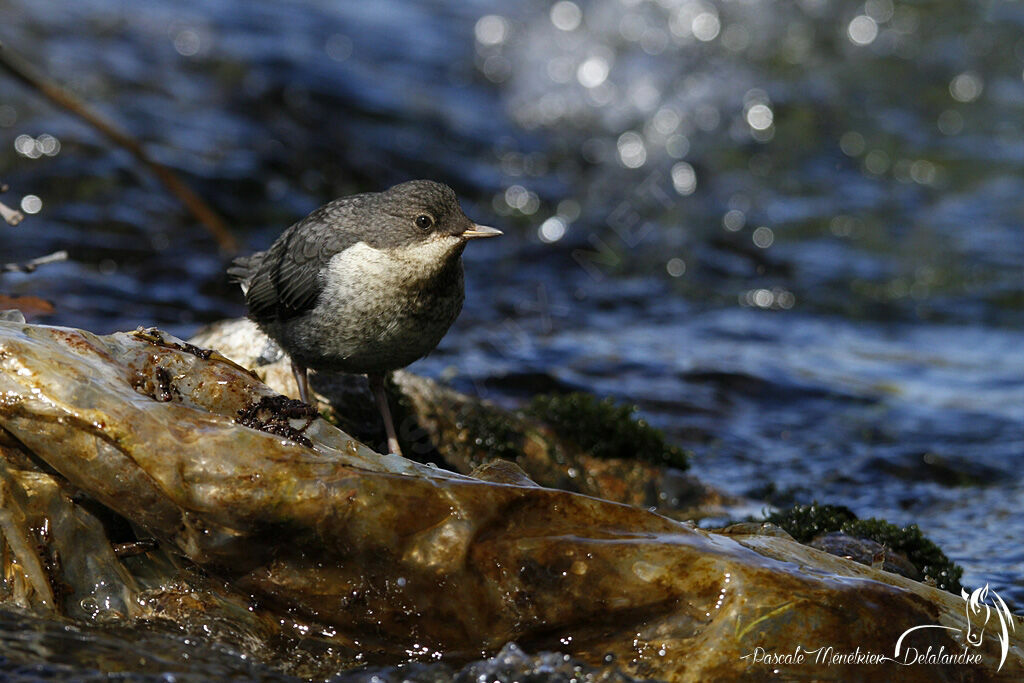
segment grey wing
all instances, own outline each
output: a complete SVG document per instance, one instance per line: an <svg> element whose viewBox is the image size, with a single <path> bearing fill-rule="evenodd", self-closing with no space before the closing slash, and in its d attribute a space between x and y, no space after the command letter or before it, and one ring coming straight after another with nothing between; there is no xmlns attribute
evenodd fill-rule
<svg viewBox="0 0 1024 683"><path fill-rule="evenodd" d="M247 256L243 256L235 258L227 270L231 282L240 284L243 294L248 290L253 273L257 270L262 259L265 255L265 252L258 252Z"/></svg>
<svg viewBox="0 0 1024 683"><path fill-rule="evenodd" d="M291 227L265 252L250 257L246 299L251 317L256 321L289 319L313 308L323 288L321 272L333 256L358 241L344 223L346 215L344 199L322 207Z"/></svg>

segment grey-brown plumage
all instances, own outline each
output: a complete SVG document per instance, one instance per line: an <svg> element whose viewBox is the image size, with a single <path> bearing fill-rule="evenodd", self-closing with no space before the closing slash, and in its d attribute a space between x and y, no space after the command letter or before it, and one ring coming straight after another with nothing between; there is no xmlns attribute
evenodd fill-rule
<svg viewBox="0 0 1024 683"><path fill-rule="evenodd" d="M461 254L468 239L502 234L497 230L474 224L461 210L454 192L444 184L419 179L395 186L383 192L353 195L330 202L286 230L269 249L235 261L228 272L242 285L251 318L290 355L302 399L308 401L306 369L368 374L384 419L392 452L399 451L383 391L384 374L407 365L429 353L437 345L461 311L464 295Z"/></svg>

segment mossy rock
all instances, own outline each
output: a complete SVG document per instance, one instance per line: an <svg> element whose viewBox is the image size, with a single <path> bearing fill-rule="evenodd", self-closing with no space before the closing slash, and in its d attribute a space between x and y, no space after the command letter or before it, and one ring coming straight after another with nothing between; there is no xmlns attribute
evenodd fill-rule
<svg viewBox="0 0 1024 683"><path fill-rule="evenodd" d="M933 579L938 587L958 594L962 588L960 580L963 574L963 568L952 562L935 543L925 537L916 523L901 528L882 519L870 518L846 523L841 530L853 536L868 538L905 555L919 570L926 579Z"/></svg>
<svg viewBox="0 0 1024 683"><path fill-rule="evenodd" d="M456 428L467 432L475 447L484 451L491 457L511 461L515 461L523 452L523 443L526 436L523 424L512 414L496 410L467 409L459 410L456 423Z"/></svg>
<svg viewBox="0 0 1024 683"><path fill-rule="evenodd" d="M651 426L644 420L635 416L637 406L617 404L610 398L600 399L585 393L541 395L534 398L523 411L527 414L546 423L561 436L572 441L583 450L598 458L615 459L638 459L662 466L670 466L685 470L688 466L689 458L683 450L668 443L661 431Z"/></svg>
<svg viewBox="0 0 1024 683"><path fill-rule="evenodd" d="M932 580L937 587L955 593L961 590L960 580L964 570L949 559L935 543L925 537L916 524L900 527L878 518L858 519L850 509L842 506L812 504L808 505L798 505L769 515L764 519L783 528L798 541L807 543L820 534L836 531L840 531L852 537L870 539L906 557L927 581Z"/></svg>
<svg viewBox="0 0 1024 683"><path fill-rule="evenodd" d="M813 503L809 505L797 504L787 509L779 511L767 516L765 520L780 526L796 540L802 543L807 543L820 534L841 530L844 524L857 520L857 516L846 506L824 505Z"/></svg>

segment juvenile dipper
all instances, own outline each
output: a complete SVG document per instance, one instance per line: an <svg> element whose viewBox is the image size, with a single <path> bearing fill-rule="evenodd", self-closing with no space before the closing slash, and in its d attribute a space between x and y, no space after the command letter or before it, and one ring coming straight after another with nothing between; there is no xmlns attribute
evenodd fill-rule
<svg viewBox="0 0 1024 683"><path fill-rule="evenodd" d="M301 400L309 402L307 370L366 373L387 433L389 451L401 453L384 390L385 373L408 365L433 350L459 314L465 297L461 255L468 239L502 235L498 229L474 224L463 212L451 187L429 180L414 180L397 185L383 192L358 194L331 201L287 229L267 251L236 259L228 272L243 287L250 318L290 356Z"/></svg>

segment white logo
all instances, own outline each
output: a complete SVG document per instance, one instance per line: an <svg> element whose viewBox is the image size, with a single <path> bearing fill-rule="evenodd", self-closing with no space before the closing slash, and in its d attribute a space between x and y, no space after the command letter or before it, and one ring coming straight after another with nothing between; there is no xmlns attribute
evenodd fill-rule
<svg viewBox="0 0 1024 683"><path fill-rule="evenodd" d="M1008 607L998 594L986 584L983 588L976 589L969 595L962 587L961 595L965 602L965 629L938 625L924 625L913 627L905 631L896 642L895 657L899 658L904 638L916 629L937 628L964 633L967 642L976 648L982 644L985 630L994 612L999 623L996 635L1001 647L1001 656L997 673L1005 662L1009 645L1009 630L1015 630L1014 620ZM981 622L981 627L976 629L971 620L972 615Z"/></svg>

